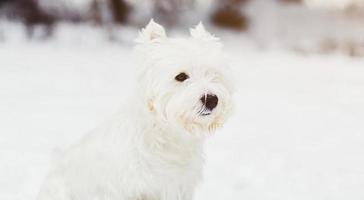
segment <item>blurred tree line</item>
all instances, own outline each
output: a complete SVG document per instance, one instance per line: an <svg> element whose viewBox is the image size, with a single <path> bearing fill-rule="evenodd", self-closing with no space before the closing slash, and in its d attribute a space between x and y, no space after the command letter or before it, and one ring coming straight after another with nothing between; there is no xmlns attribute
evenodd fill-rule
<svg viewBox="0 0 364 200"><path fill-rule="evenodd" d="M66 0L0 0L0 18L21 22L25 25L29 36L31 37L36 27L42 27L45 31L46 35L51 35L54 27L57 23L62 22L82 23L87 22L100 26L123 25L139 26L146 23L150 18L154 18L167 26L173 26L179 24L182 16L185 11L194 12L196 5L196 0L147 0L143 1L123 0L83 0L87 2L83 8L77 9L73 9ZM219 1L211 1L211 10L208 17L215 25L236 30L246 30L249 24L246 15L245 17L240 8L249 0L229 0ZM149 8L138 9L138 4L149 3ZM137 17L141 15L145 17Z"/></svg>
<svg viewBox="0 0 364 200"><path fill-rule="evenodd" d="M46 35L51 35L54 27L60 22L85 23L85 22L100 26L128 25L139 27L143 25L153 18L167 26L171 27L185 22L183 21L187 11L189 14L201 12L196 7L197 1L204 1L209 3L209 12L205 14L204 19L208 18L211 23L219 27L240 31L246 31L249 27L249 18L244 13L242 8L249 2L255 0L0 0L0 18L4 18L11 20L18 21L24 24L29 36L32 36L35 28L42 27ZM303 3L305 0L274 0L280 3L287 4L292 4ZM73 4L76 2L85 2L82 6ZM198 18L202 20L200 15Z"/></svg>
<svg viewBox="0 0 364 200"><path fill-rule="evenodd" d="M152 18L168 27L178 26L182 27L200 20L208 21L217 27L237 31L251 31L256 39L266 42L273 38L278 40L284 32L282 42L287 42L287 36L294 38L292 48L298 52L312 51L309 45L301 47L298 41L307 41L308 37L306 33L311 34L312 41L319 46L317 52L328 53L342 51L352 56L364 55L364 47L361 33L358 27L362 27L364 12L364 0L347 0L335 1L326 3L340 9L340 14L336 15L330 12L310 12L311 7L307 5L308 0L207 0L0 0L0 20L6 19L12 21L21 22L26 28L29 37L41 38L51 36L58 23L86 23L105 28L110 39L117 39L113 30L115 26L122 25L133 26L139 28L143 26ZM264 13L252 14L248 7L252 4L256 5L254 12L267 12L268 16L272 16L264 6L271 6L274 17L280 16L279 21L273 28L264 19ZM275 15L282 9L276 9L275 5L291 5L299 3L303 6L286 6L293 8L288 15ZM309 19L321 22L323 28L305 23ZM285 21L281 16L293 16L297 22ZM305 15L300 12L294 15L298 7L304 9ZM0 40L2 40L2 32L5 28L0 27ZM345 31L349 28L358 29L357 31ZM310 0L310 2L323 2L320 0ZM201 2L205 3L201 8Z"/></svg>

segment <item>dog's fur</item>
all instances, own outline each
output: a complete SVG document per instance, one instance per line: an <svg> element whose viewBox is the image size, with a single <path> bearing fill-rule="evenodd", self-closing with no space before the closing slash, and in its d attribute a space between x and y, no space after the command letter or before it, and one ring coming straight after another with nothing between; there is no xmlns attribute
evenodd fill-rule
<svg viewBox="0 0 364 200"><path fill-rule="evenodd" d="M191 30L191 36L187 38L167 38L163 27L152 21L140 33L135 50L140 60L138 78L138 87L133 97L119 115L86 136L80 142L64 152L52 168L39 194L39 200L191 200L196 186L200 179L203 161L202 144L205 137L223 124L231 110L231 97L232 91L226 59L223 55L219 39L208 33L201 24ZM202 100L208 93L218 96L218 105L212 110L208 110ZM186 74L188 79L181 81L174 80L176 76L182 72Z"/></svg>

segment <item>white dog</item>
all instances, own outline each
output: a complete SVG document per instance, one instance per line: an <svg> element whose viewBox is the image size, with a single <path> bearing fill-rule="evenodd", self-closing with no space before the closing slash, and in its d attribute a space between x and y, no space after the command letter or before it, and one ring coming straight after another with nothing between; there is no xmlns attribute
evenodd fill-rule
<svg viewBox="0 0 364 200"><path fill-rule="evenodd" d="M231 102L232 86L228 76L229 70L221 49L221 44L217 38L206 32L201 23L191 31L191 36L187 38L167 38L163 27L152 21L141 31L137 40L136 53L141 62L136 93L119 115L86 136L78 143L62 154L52 168L39 194L39 200L193 200L194 189L201 178L203 159L202 145L205 137L223 124L231 110Z"/></svg>

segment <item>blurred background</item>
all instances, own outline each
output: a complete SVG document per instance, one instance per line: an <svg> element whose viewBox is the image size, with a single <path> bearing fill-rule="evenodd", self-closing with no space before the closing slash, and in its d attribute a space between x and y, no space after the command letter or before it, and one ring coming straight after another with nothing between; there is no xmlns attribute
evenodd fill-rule
<svg viewBox="0 0 364 200"><path fill-rule="evenodd" d="M129 38L123 38L123 34L118 33L124 29L141 28L152 18L172 29L179 29L189 27L201 21L207 23L216 29L238 33L252 40L262 47L274 45L284 46L299 53L320 53L325 54L338 52L353 57L363 56L363 34L364 4L362 0L235 0L219 1L215 0L1 0L0 4L1 30L0 28L1 41L5 41L13 35L12 26L21 25L26 37L30 39L42 40L54 37L62 30L68 30L63 26L86 26L90 28L101 30L108 39L119 41L125 40L130 43Z"/></svg>
<svg viewBox="0 0 364 200"><path fill-rule="evenodd" d="M146 25L151 18L165 27L169 36L187 35L189 28L202 21L208 31L221 38L229 55L236 82L236 110L231 120L206 143L206 164L204 181L197 190L196 199L216 199L297 200L301 199L320 200L364 199L364 0L0 0L0 200L34 200L52 159L52 152L65 148L117 111L120 105L132 91L134 83L135 58L132 53L133 41L140 29Z"/></svg>

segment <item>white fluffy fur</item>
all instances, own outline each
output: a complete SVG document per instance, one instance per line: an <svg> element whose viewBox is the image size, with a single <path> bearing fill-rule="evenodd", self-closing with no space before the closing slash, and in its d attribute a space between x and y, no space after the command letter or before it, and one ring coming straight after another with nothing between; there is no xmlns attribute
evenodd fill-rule
<svg viewBox="0 0 364 200"><path fill-rule="evenodd" d="M140 32L135 50L140 61L138 80L139 84L134 96L117 116L85 136L80 142L64 152L53 166L39 194L39 200L191 200L196 186L201 178L203 159L202 145L205 137L223 124L230 112L232 87L228 75L229 71L221 49L221 44L218 39L207 32L201 24L191 31L191 37L185 38L167 38L163 27L152 21ZM204 106L199 99L207 93L215 94L219 99L218 105L209 116L199 115ZM173 78L181 72L185 72L190 78L180 83Z"/></svg>

